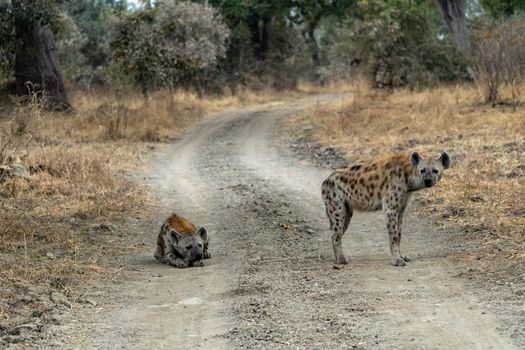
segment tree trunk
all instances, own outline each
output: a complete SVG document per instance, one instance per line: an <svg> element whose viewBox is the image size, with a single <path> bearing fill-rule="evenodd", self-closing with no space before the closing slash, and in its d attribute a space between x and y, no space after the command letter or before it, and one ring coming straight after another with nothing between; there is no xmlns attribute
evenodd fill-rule
<svg viewBox="0 0 525 350"><path fill-rule="evenodd" d="M440 12L446 24L452 35L454 43L458 50L464 53L468 53L470 47L468 39L469 33L466 25L465 8L466 0L432 0Z"/></svg>
<svg viewBox="0 0 525 350"><path fill-rule="evenodd" d="M49 28L38 23L20 23L16 23L18 34L21 39L21 46L16 54L15 63L16 91L18 95L30 99L34 96L43 103L45 108L55 110L68 110L71 106L68 101L65 89L64 82L57 60L53 34Z"/></svg>
<svg viewBox="0 0 525 350"><path fill-rule="evenodd" d="M269 29L271 18L267 16L262 17L262 19L258 16L253 16L250 20L249 25L251 36L252 45L254 49L255 58L259 61L263 62L266 60L269 47Z"/></svg>
<svg viewBox="0 0 525 350"><path fill-rule="evenodd" d="M319 67L320 65L320 50L315 37L315 31L317 24L318 23L309 23L308 28L308 44L310 45L311 49L311 54L312 62L315 68Z"/></svg>

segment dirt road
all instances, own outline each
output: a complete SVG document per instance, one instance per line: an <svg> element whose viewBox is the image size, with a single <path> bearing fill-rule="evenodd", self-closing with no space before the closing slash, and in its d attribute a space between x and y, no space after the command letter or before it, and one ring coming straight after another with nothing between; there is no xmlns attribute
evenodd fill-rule
<svg viewBox="0 0 525 350"><path fill-rule="evenodd" d="M125 273L125 284L113 287L91 314L69 327L67 347L89 349L297 349L517 349L517 339L511 340L479 294L469 290L458 276L461 268L449 257L453 254L449 235L409 213L405 221L403 248L414 260L404 268L391 266L384 222L381 213L356 214L344 239L344 248L352 264L342 269L334 269L330 235L320 195L320 184L330 171L298 160L284 150L278 136L280 121L303 108L345 97L325 95L292 102L268 104L237 112L224 114L199 124L154 162L150 180L164 207L158 214L159 221L173 210L208 228L211 233L211 257L203 268L177 269L155 263L152 259L156 231L146 232L140 239L151 243L151 249L142 256L129 258L130 270Z"/></svg>

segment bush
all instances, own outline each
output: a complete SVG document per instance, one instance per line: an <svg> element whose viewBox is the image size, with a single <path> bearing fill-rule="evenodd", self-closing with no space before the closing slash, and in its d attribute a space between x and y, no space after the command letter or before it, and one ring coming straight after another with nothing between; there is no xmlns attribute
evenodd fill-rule
<svg viewBox="0 0 525 350"><path fill-rule="evenodd" d="M13 38L14 18L11 14L12 10L8 4L0 2L0 39L0 63L0 81L11 77L14 64L15 55L14 54L16 44Z"/></svg>
<svg viewBox="0 0 525 350"><path fill-rule="evenodd" d="M208 6L195 3L183 2L179 3L158 1L156 6L152 9L145 9L124 15L117 27L117 34L112 44L114 51L114 58L122 73L130 78L132 82L141 87L144 94L154 88L163 87L173 87L188 79L199 72L216 65L218 59L226 53L226 40L230 33L215 10Z"/></svg>
<svg viewBox="0 0 525 350"><path fill-rule="evenodd" d="M465 65L461 57L449 41L441 19L431 3L396 0L390 2L372 1L362 2L360 10L362 16L349 25L339 27L335 32L334 44L328 50L329 65L327 70L352 72L356 58L363 63L360 69L375 86L411 86L432 85L439 82L452 81L459 78Z"/></svg>
<svg viewBox="0 0 525 350"><path fill-rule="evenodd" d="M501 87L506 86L511 89L512 99L513 106L517 104L519 97L517 85L525 81L525 20L516 18L486 26L477 33L475 44L476 52L476 65L478 73L478 81L483 89L486 101L494 106L501 101Z"/></svg>

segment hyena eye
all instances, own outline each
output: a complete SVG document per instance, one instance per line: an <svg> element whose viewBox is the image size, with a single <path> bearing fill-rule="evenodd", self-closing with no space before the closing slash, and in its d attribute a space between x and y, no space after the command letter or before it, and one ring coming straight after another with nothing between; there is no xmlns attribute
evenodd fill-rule
<svg viewBox="0 0 525 350"><path fill-rule="evenodd" d="M425 169L421 169L420 172L422 174L426 173L425 172Z"/></svg>
<svg viewBox="0 0 525 350"><path fill-rule="evenodd" d="M438 169L434 168L432 171L432 173L437 174L439 173Z"/></svg>
<svg viewBox="0 0 525 350"><path fill-rule="evenodd" d="M200 243L198 245L199 248L202 248L203 245Z"/></svg>
<svg viewBox="0 0 525 350"><path fill-rule="evenodd" d="M184 248L186 248L186 250L191 250L192 249L192 245L188 245Z"/></svg>

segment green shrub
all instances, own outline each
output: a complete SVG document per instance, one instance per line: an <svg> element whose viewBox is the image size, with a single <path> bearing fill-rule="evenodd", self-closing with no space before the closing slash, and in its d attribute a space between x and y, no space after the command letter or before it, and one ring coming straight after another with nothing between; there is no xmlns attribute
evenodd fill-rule
<svg viewBox="0 0 525 350"><path fill-rule="evenodd" d="M332 68L340 72L345 70L349 72L354 69L351 64L353 59L358 58L362 63L359 68L370 81L376 86L424 86L458 79L465 68L465 62L450 42L447 31L443 26L442 21L431 2L421 2L406 0L394 0L387 3L379 0L372 0L360 3L360 18L345 26L340 26L336 29L334 43L330 48L328 54L329 63L328 72Z"/></svg>

